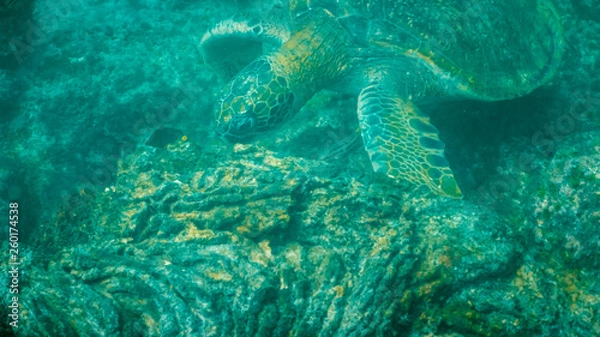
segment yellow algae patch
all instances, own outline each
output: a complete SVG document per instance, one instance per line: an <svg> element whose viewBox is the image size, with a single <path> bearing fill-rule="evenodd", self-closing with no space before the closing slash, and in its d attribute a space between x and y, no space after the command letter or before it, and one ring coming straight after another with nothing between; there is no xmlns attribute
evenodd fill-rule
<svg viewBox="0 0 600 337"><path fill-rule="evenodd" d="M343 296L344 294L344 287L338 285L333 287L333 291L334 291L336 295L335 298L339 298Z"/></svg>
<svg viewBox="0 0 600 337"><path fill-rule="evenodd" d="M578 296L581 295L582 291L578 288L579 283L577 279L578 272L572 271L566 273L562 279L562 283L564 283L566 292L569 293L572 301L576 301Z"/></svg>
<svg viewBox="0 0 600 337"><path fill-rule="evenodd" d="M200 215L200 220L212 223L220 221L231 221L238 220L241 215L240 211L238 207L220 207L211 210L207 212L202 212Z"/></svg>
<svg viewBox="0 0 600 337"><path fill-rule="evenodd" d="M290 188L291 188L298 185L299 182L297 178L292 178L285 180L285 187Z"/></svg>
<svg viewBox="0 0 600 337"><path fill-rule="evenodd" d="M316 265L315 266L324 264L323 263L323 262L328 263L329 261L329 255L326 249L321 246L315 246L311 248L310 248L308 257L312 264Z"/></svg>
<svg viewBox="0 0 600 337"><path fill-rule="evenodd" d="M200 230L194 225L192 223L188 223L185 230L178 234L178 236L173 240L176 242L182 242L194 240L199 239L208 239L214 237L214 233L211 229Z"/></svg>
<svg viewBox="0 0 600 337"><path fill-rule="evenodd" d="M244 152L251 148L254 145L250 144L246 144L238 143L234 145L233 151L236 153Z"/></svg>
<svg viewBox="0 0 600 337"><path fill-rule="evenodd" d="M364 189L364 184L361 183L352 178L352 180L349 186L350 186L349 195L351 197L356 197L358 194L359 196L359 192L363 187Z"/></svg>
<svg viewBox="0 0 600 337"><path fill-rule="evenodd" d="M194 212L176 213L172 213L171 216L174 219L180 221L195 220L199 218L200 214L198 211L192 211Z"/></svg>
<svg viewBox="0 0 600 337"><path fill-rule="evenodd" d="M284 277L283 278L283 274L281 274L279 275L280 283L280 289L287 289L288 287L288 286Z"/></svg>
<svg viewBox="0 0 600 337"><path fill-rule="evenodd" d="M259 264L265 267L267 267L269 262L269 259L261 252L263 251L256 250L252 250L250 254L249 260L252 262Z"/></svg>
<svg viewBox="0 0 600 337"><path fill-rule="evenodd" d="M133 185L136 187L134 192L132 195L133 198L143 198L151 196L155 194L157 187L153 184L152 179L151 173L148 172L144 172L139 174L136 181Z"/></svg>
<svg viewBox="0 0 600 337"><path fill-rule="evenodd" d="M107 227L108 220L108 216L107 215L103 215L100 220L100 226L103 227ZM112 225L112 224L113 223L109 224Z"/></svg>
<svg viewBox="0 0 600 337"><path fill-rule="evenodd" d="M145 325L150 328L156 333L159 333L159 325L157 321L153 319L153 317L145 313L142 314L142 315Z"/></svg>
<svg viewBox="0 0 600 337"><path fill-rule="evenodd" d="M121 238L117 241L122 244L127 244L132 241L133 241L133 238L129 237L125 237L127 238Z"/></svg>
<svg viewBox="0 0 600 337"><path fill-rule="evenodd" d="M346 214L338 214L342 212L345 213L343 209L342 211L339 207L335 207L335 208L330 209L330 211L326 212L324 220L324 224L327 226L335 226L335 227L339 226L339 220Z"/></svg>
<svg viewBox="0 0 600 337"><path fill-rule="evenodd" d="M418 291L418 296L423 296L428 295L442 283L442 280L435 280L437 281L430 282L423 285L418 288L417 293Z"/></svg>
<svg viewBox="0 0 600 337"><path fill-rule="evenodd" d="M278 158L268 155L264 157L264 164L268 165L268 166L281 168L285 166L283 165L282 164L282 160Z"/></svg>
<svg viewBox="0 0 600 337"><path fill-rule="evenodd" d="M191 189L189 185L178 180L174 177L170 177L173 175L168 175L166 174L163 176L165 180L172 181L178 185L184 193L190 193L191 191Z"/></svg>
<svg viewBox="0 0 600 337"><path fill-rule="evenodd" d="M458 86L459 91L463 92L467 92L470 91L470 87L469 87L462 83L459 83Z"/></svg>
<svg viewBox="0 0 600 337"><path fill-rule="evenodd" d="M563 284L562 288L565 289L571 300L571 303L568 310L575 316L580 318L588 323L591 323L594 316L593 309L596 306L600 303L600 296L589 294L589 283L579 280L578 279L579 271L569 271L562 275L559 280Z"/></svg>
<svg viewBox="0 0 600 337"><path fill-rule="evenodd" d="M240 226L236 227L237 232L241 234L246 234L251 233L251 230L246 226Z"/></svg>
<svg viewBox="0 0 600 337"><path fill-rule="evenodd" d="M411 303L410 302L412 298L412 292L409 290L405 290L401 299L400 302L407 305Z"/></svg>
<svg viewBox="0 0 600 337"><path fill-rule="evenodd" d="M223 174L219 183L225 186L232 186L224 183L231 183L233 182L235 186L236 185L238 184L238 180L235 178L238 178L241 174L241 169L240 169L236 167L227 167L220 170Z"/></svg>
<svg viewBox="0 0 600 337"><path fill-rule="evenodd" d="M534 274L526 264L518 270L516 278L513 280L513 284L520 292L525 290L533 292L533 295L539 298L543 298L543 296L539 290L537 283L536 278Z"/></svg>
<svg viewBox="0 0 600 337"><path fill-rule="evenodd" d="M286 205L291 204L291 200L288 196L280 198L263 199L246 203L246 209L251 211L245 217L243 221L243 227L245 227L256 233L278 226L280 224L284 224L290 222L290 216L285 208L269 208L273 205Z"/></svg>
<svg viewBox="0 0 600 337"><path fill-rule="evenodd" d="M267 258L271 259L272 258L271 249L269 245L269 240L264 240L259 243L259 246L262 250Z"/></svg>
<svg viewBox="0 0 600 337"><path fill-rule="evenodd" d="M127 219L124 220L130 220L133 216L139 212L146 206L146 202L143 202L139 203L130 203L124 211L122 211L122 215Z"/></svg>
<svg viewBox="0 0 600 337"><path fill-rule="evenodd" d="M302 252L302 246L299 245L295 243L287 246L283 254L285 258L287 263L295 268L295 270L299 270L301 268Z"/></svg>
<svg viewBox="0 0 600 337"><path fill-rule="evenodd" d="M198 171L196 172L195 172L191 179L191 181L190 183L194 191L198 191L197 185L198 186L200 181L204 176L205 171Z"/></svg>
<svg viewBox="0 0 600 337"><path fill-rule="evenodd" d="M121 212L122 215L121 220L121 224L120 226L123 231L128 228L130 229L135 228L135 226L132 220L133 217L141 212L146 206L146 202L141 202L139 203L131 203L127 206L125 211Z"/></svg>
<svg viewBox="0 0 600 337"><path fill-rule="evenodd" d="M443 254L438 258L438 262L442 265L443 265L448 268L452 267L452 261L449 255Z"/></svg>
<svg viewBox="0 0 600 337"><path fill-rule="evenodd" d="M337 314L337 308L334 302L331 302L329 306L327 312L327 318L325 322L324 323L328 325L335 321L335 318Z"/></svg>
<svg viewBox="0 0 600 337"><path fill-rule="evenodd" d="M206 270L205 275L216 281L231 281L233 277L232 275L223 270L218 270L220 271L207 271Z"/></svg>
<svg viewBox="0 0 600 337"><path fill-rule="evenodd" d="M268 266L269 262L272 257L271 253L271 249L269 246L269 242L270 241L266 240L259 243L260 250L256 249L253 249L250 254L250 261L253 262L260 264L264 266Z"/></svg>
<svg viewBox="0 0 600 337"><path fill-rule="evenodd" d="M391 243L390 238L396 237L399 233L394 229L390 229L386 232L382 233L376 233L371 236L371 240L375 242L369 255L372 257L375 256L380 255L381 252L389 250Z"/></svg>

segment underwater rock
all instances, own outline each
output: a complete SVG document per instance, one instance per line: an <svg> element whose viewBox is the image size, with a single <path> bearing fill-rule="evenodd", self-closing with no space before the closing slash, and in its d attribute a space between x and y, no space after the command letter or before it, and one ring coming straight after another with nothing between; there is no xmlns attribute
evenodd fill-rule
<svg viewBox="0 0 600 337"><path fill-rule="evenodd" d="M241 336L394 335L499 335L514 336L560 328L565 321L555 322L539 311L565 307L565 299L579 298L579 312L594 314L591 284L562 273L561 284L545 280L550 262L532 261L521 234L512 224L484 208L461 201L439 199L399 193L398 187L366 178L358 180L326 162L281 156L254 145L236 145L228 156L212 153L185 140L163 148L142 147L120 164L117 182L103 193L77 196L59 212L54 222L46 223L32 248L27 277L20 296L23 313L21 330L25 335L174 336L181 334L196 336L237 335ZM592 321L582 317L578 328L592 328Z"/></svg>
<svg viewBox="0 0 600 337"><path fill-rule="evenodd" d="M597 132L574 133L566 137L548 165L543 172L544 178L540 183L530 209L536 220L535 237L544 251L574 267L596 269L600 266L597 258L600 245L600 231L597 226L600 222L600 142ZM551 251L551 247L562 246L561 252Z"/></svg>

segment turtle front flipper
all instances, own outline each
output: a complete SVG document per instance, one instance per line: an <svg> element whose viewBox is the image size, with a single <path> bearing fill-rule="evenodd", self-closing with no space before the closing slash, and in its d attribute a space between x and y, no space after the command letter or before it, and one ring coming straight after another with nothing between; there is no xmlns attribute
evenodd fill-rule
<svg viewBox="0 0 600 337"><path fill-rule="evenodd" d="M392 90L388 90L378 83L371 83L360 92L358 103L358 114L361 132L366 150L370 157L374 171L382 173L396 180L406 180L418 186L426 186L436 194L460 199L462 195L447 161L444 156L445 145L439 140L437 129L431 125L428 116L419 111L417 107L409 100L401 98L394 94Z"/></svg>
<svg viewBox="0 0 600 337"><path fill-rule="evenodd" d="M268 44L278 47L288 40L290 36L290 32L287 28L277 24L254 19L242 18L233 18L221 22L204 34L200 44L200 47L205 63L218 73L221 78L226 81L230 79L251 62L263 54L263 44Z"/></svg>

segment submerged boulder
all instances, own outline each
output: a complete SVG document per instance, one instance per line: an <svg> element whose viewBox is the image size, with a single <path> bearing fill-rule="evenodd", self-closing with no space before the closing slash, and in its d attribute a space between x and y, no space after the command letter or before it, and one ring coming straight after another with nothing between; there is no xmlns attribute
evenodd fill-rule
<svg viewBox="0 0 600 337"><path fill-rule="evenodd" d="M21 297L22 319L20 330L28 335L174 336L179 335L203 336L236 335L242 336L393 335L450 335L515 336L554 330L576 312L547 311L551 308L575 308L594 315L596 303L589 282L581 282L563 270L548 280L550 261L534 261L518 217L506 218L469 202L432 198L401 193L402 189L370 177L353 178L338 167L322 161L282 156L253 145L236 145L227 156L200 147L186 140L163 148L142 147L120 164L116 184L93 196L82 192L60 211L54 221L46 223L32 248ZM557 321L543 311L561 317ZM591 319L586 327L594 328Z"/></svg>

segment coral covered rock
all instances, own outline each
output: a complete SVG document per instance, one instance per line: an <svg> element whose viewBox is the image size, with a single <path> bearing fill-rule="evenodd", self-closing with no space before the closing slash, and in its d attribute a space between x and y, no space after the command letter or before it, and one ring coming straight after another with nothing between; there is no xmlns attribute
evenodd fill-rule
<svg viewBox="0 0 600 337"><path fill-rule="evenodd" d="M164 149L142 147L119 165L118 182L99 195L79 195L59 213L55 223L48 223L36 243L21 301L24 313L22 331L35 335L175 336L181 333L194 336L238 335L242 336L383 335L420 335L425 333L512 336L561 328L544 312L576 297L579 311L594 314L595 299L588 286L562 270L560 277L546 280L550 265L531 261L521 233L513 225L481 207L466 202L426 198L398 193L402 189L367 178L360 180L341 175L338 168L324 162L278 155L255 146L237 145L226 158L183 140ZM592 321L581 320L582 327L592 328Z"/></svg>

